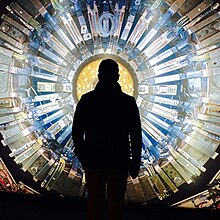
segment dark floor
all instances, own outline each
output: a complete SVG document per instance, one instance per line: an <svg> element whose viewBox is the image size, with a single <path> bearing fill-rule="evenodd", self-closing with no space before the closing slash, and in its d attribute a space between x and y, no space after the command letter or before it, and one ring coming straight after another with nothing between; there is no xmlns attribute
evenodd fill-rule
<svg viewBox="0 0 220 220"><path fill-rule="evenodd" d="M87 220L87 202L85 201L65 198L51 197L25 196L6 193L0 193L0 210L1 216L5 217L0 219L23 219L40 219L38 220L47 219L60 219L58 220L72 219ZM124 220L136 220L140 219L142 220L147 219L149 220L154 219L185 220L197 219L201 220L210 220L219 219L220 215L220 211L212 211L201 209L185 209L171 208L159 205L145 205L129 204L125 204L124 211Z"/></svg>

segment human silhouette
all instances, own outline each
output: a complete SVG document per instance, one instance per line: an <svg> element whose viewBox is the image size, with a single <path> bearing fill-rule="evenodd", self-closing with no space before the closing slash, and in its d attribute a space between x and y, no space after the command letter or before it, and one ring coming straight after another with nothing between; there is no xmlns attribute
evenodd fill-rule
<svg viewBox="0 0 220 220"><path fill-rule="evenodd" d="M136 103L135 98L122 92L121 88L118 82L119 76L119 71L118 64L113 60L107 59L100 62L98 77L99 80L94 90L83 95L78 103L74 116L72 134L75 148L75 152L85 171L86 182L88 193L88 214L89 220L104 220L105 196L105 188L107 184L107 207L109 220L122 220L122 215L123 205L126 189L128 173L133 178L137 178L140 166L142 142L141 127L139 112Z"/></svg>

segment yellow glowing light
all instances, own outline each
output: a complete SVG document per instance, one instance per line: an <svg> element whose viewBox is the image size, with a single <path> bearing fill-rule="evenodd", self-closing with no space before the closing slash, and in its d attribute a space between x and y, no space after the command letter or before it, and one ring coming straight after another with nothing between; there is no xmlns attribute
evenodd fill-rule
<svg viewBox="0 0 220 220"><path fill-rule="evenodd" d="M80 99L82 95L94 89L98 81L98 69L99 65L102 60L100 59L91 62L84 67L80 73L77 79L76 86L76 90L78 99ZM128 94L129 95L133 96L134 90L134 83L132 77L130 73L122 64L118 63L119 67L119 75L120 73L119 82L120 86L121 84L122 91Z"/></svg>

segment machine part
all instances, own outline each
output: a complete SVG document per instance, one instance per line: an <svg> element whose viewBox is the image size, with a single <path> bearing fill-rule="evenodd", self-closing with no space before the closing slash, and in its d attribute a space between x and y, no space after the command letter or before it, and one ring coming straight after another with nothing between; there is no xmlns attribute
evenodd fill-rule
<svg viewBox="0 0 220 220"><path fill-rule="evenodd" d="M146 173L142 174L144 175L139 176L139 180L143 190L145 197L147 201L157 197L156 193L153 191L155 190L153 190L148 178L149 178L149 175Z"/></svg>
<svg viewBox="0 0 220 220"><path fill-rule="evenodd" d="M59 162L56 168L51 175L50 179L47 182L45 188L48 190L52 189L55 183L60 176L65 166L65 160L62 158L60 158Z"/></svg>
<svg viewBox="0 0 220 220"><path fill-rule="evenodd" d="M61 191L61 195L66 196L79 197L80 195L79 191L80 191L81 186L82 182L82 176L80 176L74 168L71 168L68 174L68 176L65 182Z"/></svg>
<svg viewBox="0 0 220 220"><path fill-rule="evenodd" d="M159 165L156 165L154 166L156 170L159 175L169 187L174 193L178 191L177 187L174 185L174 184L169 178L166 174L160 167Z"/></svg>
<svg viewBox="0 0 220 220"><path fill-rule="evenodd" d="M131 177L130 180L128 177L127 186L127 197L128 201L136 203L134 202L138 202L138 198L136 197L138 196L135 190L134 185Z"/></svg>
<svg viewBox="0 0 220 220"><path fill-rule="evenodd" d="M39 149L33 156L32 155L30 159L29 157L29 160L22 166L22 170L25 171L27 171L30 167L30 165L31 167L33 163L43 154L45 150L43 148Z"/></svg>
<svg viewBox="0 0 220 220"><path fill-rule="evenodd" d="M6 22L2 22L1 27L0 25L0 30L5 33L9 36L13 38L18 41L18 42L23 43L26 41L26 35L19 30L14 27L10 24Z"/></svg>
<svg viewBox="0 0 220 220"><path fill-rule="evenodd" d="M37 181L36 175L38 174L38 177L41 178L40 176L42 175L43 171L43 170L41 171L42 168L50 161L49 156L50 155L47 150L45 150L32 165L28 168L28 172L30 172L33 176L35 181ZM44 169L46 170L46 166ZM40 170L41 172L41 173L39 172Z"/></svg>
<svg viewBox="0 0 220 220"><path fill-rule="evenodd" d="M168 191L164 184L161 180L159 176L156 173L153 166L147 166L146 168L150 175L148 179L154 191L160 200L164 199L165 198L170 195L169 194Z"/></svg>
<svg viewBox="0 0 220 220"><path fill-rule="evenodd" d="M176 186L177 187L179 187L181 185L185 182L184 178L178 173L177 169L173 166L172 165L169 161L168 159L168 162L164 163L166 164L161 165L162 170L166 173L166 174L172 181ZM171 157L170 160L173 160Z"/></svg>
<svg viewBox="0 0 220 220"><path fill-rule="evenodd" d="M16 21L4 14L1 16L2 19L8 23L9 23L16 28L28 36L30 35L30 30L29 30L25 27Z"/></svg>
<svg viewBox="0 0 220 220"><path fill-rule="evenodd" d="M46 165L45 163L41 169L39 169L39 170L34 176L34 180L36 181L38 180L43 181L47 175L51 167L55 162L55 159L53 158L52 158L48 160L47 158Z"/></svg>
<svg viewBox="0 0 220 220"><path fill-rule="evenodd" d="M69 174L72 165L70 164L66 164L62 172L53 186L53 189L58 192L61 193L62 191L62 189L68 177L68 172Z"/></svg>
<svg viewBox="0 0 220 220"><path fill-rule="evenodd" d="M40 150L40 149L42 145L42 142L39 138L36 143L35 143L29 148L19 155L15 157L15 162L18 164L22 163L25 160L30 157L34 154L39 150Z"/></svg>
<svg viewBox="0 0 220 220"><path fill-rule="evenodd" d="M140 183L139 178L135 178L137 179L132 179L132 180L134 187L135 190L138 198L137 201L138 199L138 203L146 203L146 200L145 195L143 191L142 187Z"/></svg>
<svg viewBox="0 0 220 220"><path fill-rule="evenodd" d="M111 15L113 14L107 12L103 12L103 13L99 18L99 24L98 22L99 26L100 34L102 37L108 37L109 35L113 35L113 34L115 31L116 24L115 23L115 19L114 15Z"/></svg>

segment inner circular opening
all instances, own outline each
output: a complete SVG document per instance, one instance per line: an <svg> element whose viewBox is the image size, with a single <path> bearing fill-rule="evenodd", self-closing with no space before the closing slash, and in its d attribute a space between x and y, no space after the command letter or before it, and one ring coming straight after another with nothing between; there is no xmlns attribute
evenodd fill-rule
<svg viewBox="0 0 220 220"><path fill-rule="evenodd" d="M108 57L96 56L86 61L80 66L76 72L76 75L75 79L73 83L74 84L73 88L75 88L75 97L77 101L80 100L81 96L86 93L94 89L98 81L98 70L100 62L104 59L110 58ZM121 87L122 91L129 95L134 96L136 96L137 90L137 80L133 70L130 66L131 65L127 64L119 58L115 58L110 57L113 59L118 63L119 67L119 76L120 74L119 81L118 81Z"/></svg>

